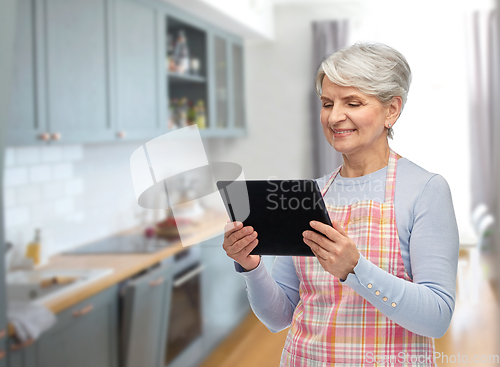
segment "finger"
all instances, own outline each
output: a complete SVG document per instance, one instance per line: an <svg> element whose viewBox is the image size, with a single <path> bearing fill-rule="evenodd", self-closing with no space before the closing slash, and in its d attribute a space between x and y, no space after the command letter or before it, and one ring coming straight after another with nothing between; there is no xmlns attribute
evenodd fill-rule
<svg viewBox="0 0 500 367"><path fill-rule="evenodd" d="M239 222L229 222L225 225L224 230L225 232L224 237L227 238L236 231L241 229L243 227L243 223Z"/></svg>
<svg viewBox="0 0 500 367"><path fill-rule="evenodd" d="M344 229L339 222L340 221L335 220L331 222L333 223L332 224L333 228L343 236L348 237L348 236Z"/></svg>
<svg viewBox="0 0 500 367"><path fill-rule="evenodd" d="M245 256L245 257L249 256L249 255L258 244L259 242L258 238L256 238L246 246L241 252L241 254Z"/></svg>
<svg viewBox="0 0 500 367"><path fill-rule="evenodd" d="M249 235L252 235L254 231L253 227L249 226L241 228L241 229L234 232L229 236L228 237L228 241L230 241L233 245L244 238Z"/></svg>
<svg viewBox="0 0 500 367"><path fill-rule="evenodd" d="M318 245L325 249L326 251L330 251L334 242L329 238L321 234L319 234L313 231L304 231L303 234L304 238L308 239L314 242Z"/></svg>
<svg viewBox="0 0 500 367"><path fill-rule="evenodd" d="M304 238L304 242L310 247L315 256L322 260L326 260L328 256L328 253L320 246L315 242L311 240Z"/></svg>
<svg viewBox="0 0 500 367"><path fill-rule="evenodd" d="M336 229L331 226L328 225L320 222L315 221L311 221L310 223L311 227L318 231L322 233L327 237L334 242L338 241L342 237Z"/></svg>
<svg viewBox="0 0 500 367"><path fill-rule="evenodd" d="M232 255L237 255L246 249L251 243L257 239L257 232L255 231L251 234L246 236L240 240L234 243L234 245L232 246L230 251Z"/></svg>

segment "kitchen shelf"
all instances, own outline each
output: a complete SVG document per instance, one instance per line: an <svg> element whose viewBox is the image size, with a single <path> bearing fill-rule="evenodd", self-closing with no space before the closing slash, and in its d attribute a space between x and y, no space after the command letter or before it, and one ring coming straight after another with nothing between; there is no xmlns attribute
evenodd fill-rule
<svg viewBox="0 0 500 367"><path fill-rule="evenodd" d="M167 75L168 78L171 83L206 83L206 78L201 76L188 74L182 74L169 72Z"/></svg>

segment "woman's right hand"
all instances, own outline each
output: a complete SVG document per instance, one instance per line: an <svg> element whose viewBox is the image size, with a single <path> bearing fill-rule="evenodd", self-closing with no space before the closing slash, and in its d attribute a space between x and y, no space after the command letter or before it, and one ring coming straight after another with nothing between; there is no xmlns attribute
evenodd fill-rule
<svg viewBox="0 0 500 367"><path fill-rule="evenodd" d="M225 231L223 247L229 257L238 263L247 271L253 270L259 265L260 259L260 255L249 255L250 253L258 244L257 233L251 226L243 227L243 223L239 222L228 222L225 227Z"/></svg>

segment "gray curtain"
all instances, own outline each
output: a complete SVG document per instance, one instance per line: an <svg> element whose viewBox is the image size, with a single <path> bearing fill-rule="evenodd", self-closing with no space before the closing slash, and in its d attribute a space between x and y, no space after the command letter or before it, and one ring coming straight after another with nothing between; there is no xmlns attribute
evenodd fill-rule
<svg viewBox="0 0 500 367"><path fill-rule="evenodd" d="M318 178L334 170L343 163L342 155L333 149L326 139L321 128L320 115L321 103L317 96L313 81L310 99L310 111L313 142L313 171L314 177ZM348 20L337 20L333 21L312 22L313 40L313 48L312 63L314 68L312 74L312 80L314 81L318 67L325 58L334 52L342 48L347 46L348 32Z"/></svg>
<svg viewBox="0 0 500 367"><path fill-rule="evenodd" d="M500 79L498 9L487 11L477 11L472 14L468 22L468 29L469 41L468 46L469 64L469 128L471 152L471 205L472 223L480 240L481 246L485 235L492 232L493 225L492 218L497 220L499 204L498 188L499 184L500 150L499 132L500 118Z"/></svg>

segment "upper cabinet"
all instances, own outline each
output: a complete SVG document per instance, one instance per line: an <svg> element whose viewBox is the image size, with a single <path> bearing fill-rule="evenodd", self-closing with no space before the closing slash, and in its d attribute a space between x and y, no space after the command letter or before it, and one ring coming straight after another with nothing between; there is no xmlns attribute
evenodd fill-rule
<svg viewBox="0 0 500 367"><path fill-rule="evenodd" d="M239 136L245 134L245 118L242 106L243 102L243 56L242 51L234 58L233 49L243 50L242 40L210 25L195 20L176 10L168 8L166 20L167 50L166 56L168 107L169 113L168 130L196 123L203 137Z"/></svg>
<svg viewBox="0 0 500 367"><path fill-rule="evenodd" d="M116 102L116 115L117 137L124 140L137 139L148 139L157 136L166 131L165 114L160 96L165 95L165 87L162 81L164 75L162 54L164 47L162 27L163 23L162 13L158 8L147 3L133 0L113 0L115 9L114 14L115 31L114 36L114 74L116 78L116 87L113 92Z"/></svg>
<svg viewBox="0 0 500 367"><path fill-rule="evenodd" d="M110 88L108 68L109 50L107 36L109 32L109 23L106 0L44 0L45 11L42 20L46 32L44 41L45 71L45 104L47 108L47 118L52 140L60 140L66 142L87 142L107 140L113 137L108 99L108 93Z"/></svg>
<svg viewBox="0 0 500 367"><path fill-rule="evenodd" d="M152 139L166 132L180 127L197 124L203 137L242 136L246 130L243 88L243 47L242 40L161 1L144 0L19 0L12 108L8 131L7 145L109 142Z"/></svg>
<svg viewBox="0 0 500 367"><path fill-rule="evenodd" d="M13 74L13 78L14 82L12 90L11 108L7 131L8 135L7 140L8 144L17 144L23 142L36 142L39 137L45 130L45 120L39 117L44 115L44 111L39 111L36 89L37 85L36 79L38 75L36 72L36 57L37 53L35 47L39 43L35 41L36 34L35 29L35 0L17 0L17 14L15 48L14 53L15 60Z"/></svg>

